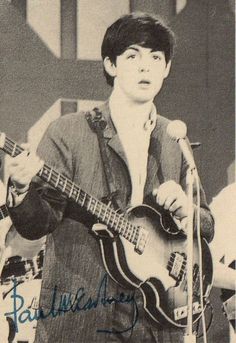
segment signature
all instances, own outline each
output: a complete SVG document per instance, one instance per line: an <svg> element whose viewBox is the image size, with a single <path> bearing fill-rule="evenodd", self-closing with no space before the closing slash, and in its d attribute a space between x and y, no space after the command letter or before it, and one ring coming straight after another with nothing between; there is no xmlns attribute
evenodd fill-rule
<svg viewBox="0 0 236 343"><path fill-rule="evenodd" d="M62 294L58 294L57 286L55 286L52 292L51 305L50 309L46 310L40 307L33 309L29 306L26 310L24 307L25 302L24 297L17 293L17 288L18 284L15 278L14 281L14 285L11 292L11 297L13 300L13 311L4 314L11 317L14 321L16 333L19 331L19 325L27 322L31 322L35 320L43 320L51 317L55 318L59 316L64 315L68 312L79 313L94 310L99 307L106 307L112 304L118 304L131 305L133 308L133 317L132 322L128 327L121 331L116 330L115 328L107 329L96 329L99 333L103 332L116 334L126 332L133 329L138 320L138 308L134 296L134 292L127 294L122 292L114 296L107 294L108 274L105 273L98 286L95 297L91 297L86 291L85 287L79 287L75 295L70 293Z"/></svg>

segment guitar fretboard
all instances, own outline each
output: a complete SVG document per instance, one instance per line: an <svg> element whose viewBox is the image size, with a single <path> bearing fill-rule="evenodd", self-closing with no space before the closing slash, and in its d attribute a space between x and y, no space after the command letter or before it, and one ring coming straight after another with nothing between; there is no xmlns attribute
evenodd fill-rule
<svg viewBox="0 0 236 343"><path fill-rule="evenodd" d="M79 205L84 208L91 214L95 216L99 221L106 225L113 230L121 235L136 246L141 238L142 234L142 230L139 226L135 226L126 219L123 214L117 213L114 209L95 198L84 191L77 185L69 179L55 170L51 167L45 164L38 173L39 177L66 196L71 199ZM3 146L1 146L2 150L13 157L18 155L25 150L9 138L5 137Z"/></svg>

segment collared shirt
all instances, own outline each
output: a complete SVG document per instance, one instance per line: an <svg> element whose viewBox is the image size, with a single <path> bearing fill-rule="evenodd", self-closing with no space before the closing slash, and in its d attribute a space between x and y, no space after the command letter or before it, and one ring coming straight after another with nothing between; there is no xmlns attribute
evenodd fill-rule
<svg viewBox="0 0 236 343"><path fill-rule="evenodd" d="M133 121L129 121L128 119L123 116L113 116L111 110L111 116L117 131L125 153L127 158L132 187L132 191L131 196L130 205L133 206L139 205L143 203L143 199L144 189L145 184L147 175L147 171L148 151L150 143L150 137L153 130L156 124L157 117L155 104L154 103L148 120L145 123L137 118Z"/></svg>

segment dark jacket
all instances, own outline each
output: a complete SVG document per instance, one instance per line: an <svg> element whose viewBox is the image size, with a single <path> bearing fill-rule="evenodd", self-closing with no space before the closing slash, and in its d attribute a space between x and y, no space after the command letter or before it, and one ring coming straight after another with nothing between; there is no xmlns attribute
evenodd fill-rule
<svg viewBox="0 0 236 343"><path fill-rule="evenodd" d="M36 239L47 234L46 253L43 271L43 280L40 303L43 308L51 310L52 294L56 284L58 296L65 293L75 295L80 287L84 287L87 295L95 297L100 283L104 275L104 269L98 244L90 230L93 220L86 212L36 178L32 184L23 202L17 207L10 209L11 218L19 233L27 239ZM96 134L90 129L84 113L77 113L64 116L52 123L43 138L38 149L38 155L48 164L80 186L86 192L101 200L108 195L108 190ZM55 318L38 321L37 342L97 342L105 342L106 333L98 339L96 329L108 328L115 324L111 321L116 310L116 325L121 328L127 326L126 317L132 316L132 310L130 305L117 306L113 305L77 314L71 312ZM151 195L152 190L165 181L173 180L180 184L186 190L186 166L183 160L178 144L170 139L166 133L166 128L169 121L158 114L156 126L152 132L148 156L147 179L144 191L144 202L155 207L154 199ZM100 109L107 125L104 131L104 138L109 148L109 155L116 188L119 190L123 209L129 206L131 191L131 184L124 152L118 136L112 123L107 102ZM208 208L203 190L201 189L201 224L202 235L211 240L213 236L213 219ZM113 281L109 281L108 294L120 294L120 289ZM117 311L118 307L122 318L119 323ZM197 196L194 190L194 198Z"/></svg>

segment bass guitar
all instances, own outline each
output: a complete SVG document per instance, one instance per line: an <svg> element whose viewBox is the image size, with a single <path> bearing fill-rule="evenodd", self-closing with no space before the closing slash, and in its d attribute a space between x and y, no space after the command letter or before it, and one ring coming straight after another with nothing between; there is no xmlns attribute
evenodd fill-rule
<svg viewBox="0 0 236 343"><path fill-rule="evenodd" d="M156 322L163 325L170 325L183 328L187 326L187 280L186 276L187 242L186 236L180 233L171 215L160 207L155 209L146 205L142 205L132 208L126 213L120 214L111 207L83 191L79 186L49 166L45 164L37 174L46 182L83 208L97 219L99 223L93 226L93 230L98 239L105 268L113 280L122 286L131 289L138 289L142 292L144 308L151 318ZM203 290L203 309L201 305L199 288L200 288L199 264L200 256L197 241L194 239L193 276L193 322L197 321L201 316L206 306L206 300L209 295L212 284L213 267L210 250L206 241L202 238ZM0 137L0 148L6 153L14 157L21 153L23 149L2 133Z"/></svg>

